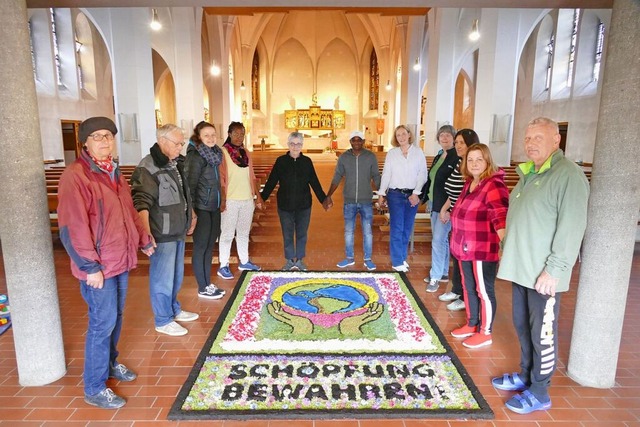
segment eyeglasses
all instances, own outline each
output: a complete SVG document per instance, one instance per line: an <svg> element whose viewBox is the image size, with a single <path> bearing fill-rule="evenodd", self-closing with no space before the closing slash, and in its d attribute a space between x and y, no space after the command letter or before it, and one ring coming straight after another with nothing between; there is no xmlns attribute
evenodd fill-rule
<svg viewBox="0 0 640 427"><path fill-rule="evenodd" d="M96 142L101 142L104 138L108 141L113 141L115 138L113 134L109 133L102 134L96 133L94 133L89 135L89 136L92 140Z"/></svg>
<svg viewBox="0 0 640 427"><path fill-rule="evenodd" d="M176 147L183 147L185 145L185 141L184 140L179 142L177 142L166 136L164 136L162 137L168 140L173 143Z"/></svg>
<svg viewBox="0 0 640 427"><path fill-rule="evenodd" d="M289 146L293 148L302 148L303 144L304 143L289 143Z"/></svg>

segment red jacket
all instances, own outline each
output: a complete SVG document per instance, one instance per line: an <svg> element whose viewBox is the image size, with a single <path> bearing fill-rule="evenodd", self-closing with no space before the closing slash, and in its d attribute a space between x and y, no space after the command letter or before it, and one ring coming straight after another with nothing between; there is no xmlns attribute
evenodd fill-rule
<svg viewBox="0 0 640 427"><path fill-rule="evenodd" d="M60 179L58 190L58 218L60 238L71 259L72 275L81 280L86 280L87 274L102 271L105 278L110 278L137 267L137 248L145 248L151 245L151 241L133 204L129 186L117 167L114 172L114 182L109 175L98 168L87 153L83 150L80 158L67 167Z"/></svg>
<svg viewBox="0 0 640 427"><path fill-rule="evenodd" d="M467 180L451 214L452 234L450 241L451 252L459 261L491 261L495 262L499 260L499 238L496 231L505 228L509 199L509 192L504 180L504 171L500 170L491 176L482 180L473 192L469 193L471 179Z"/></svg>

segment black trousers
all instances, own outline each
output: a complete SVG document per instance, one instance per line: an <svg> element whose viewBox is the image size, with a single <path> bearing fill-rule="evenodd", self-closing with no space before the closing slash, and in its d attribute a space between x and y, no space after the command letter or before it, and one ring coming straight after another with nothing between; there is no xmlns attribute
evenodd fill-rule
<svg viewBox="0 0 640 427"><path fill-rule="evenodd" d="M496 305L495 288L495 280L497 273L498 262L476 261L459 261L462 278L463 291L466 305L467 323L468 326L478 326L480 332L484 334L491 334L492 330L492 325L495 318Z"/></svg>
<svg viewBox="0 0 640 427"><path fill-rule="evenodd" d="M197 221L195 229L193 233L192 268L197 282L199 291L204 291L207 286L211 283L211 273L213 254L213 249L220 234L221 215L219 210L213 211L208 211L196 209Z"/></svg>
<svg viewBox="0 0 640 427"><path fill-rule="evenodd" d="M557 332L560 301L560 294L556 293L555 297L539 294L536 290L512 283L512 292L513 321L520 344L521 351L520 376L523 381L531 383L529 391L542 401L548 401L548 388L557 365L558 336Z"/></svg>

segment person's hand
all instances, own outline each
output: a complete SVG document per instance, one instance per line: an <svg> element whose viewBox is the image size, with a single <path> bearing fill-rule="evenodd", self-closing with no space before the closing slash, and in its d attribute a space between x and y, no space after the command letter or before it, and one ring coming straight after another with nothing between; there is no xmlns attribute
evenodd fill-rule
<svg viewBox="0 0 640 427"><path fill-rule="evenodd" d="M347 317L341 320L339 324L339 331L344 335L362 335L362 326L370 322L377 320L384 312L384 306L379 303L372 303L364 313L355 316Z"/></svg>
<svg viewBox="0 0 640 427"><path fill-rule="evenodd" d="M450 214L449 212L445 210L441 210L439 214L439 218L440 220L443 224L447 224L449 222L450 218Z"/></svg>
<svg viewBox="0 0 640 427"><path fill-rule="evenodd" d="M87 274L87 277L86 282L88 286L98 289L102 289L104 282L104 277L102 271L99 271L95 273L91 273Z"/></svg>
<svg viewBox="0 0 640 427"><path fill-rule="evenodd" d="M282 308L280 302L274 301L267 305L267 310L272 317L279 321L291 326L293 330L291 334L313 334L313 323L308 319L304 317L295 315L285 312Z"/></svg>
<svg viewBox="0 0 640 427"><path fill-rule="evenodd" d="M385 196L379 196L378 202L380 207L382 208L386 208L387 206L387 204Z"/></svg>
<svg viewBox="0 0 640 427"><path fill-rule="evenodd" d="M544 269L539 276L536 282L534 287L537 292L542 295L546 295L555 296L556 289L559 279L549 275Z"/></svg>
<svg viewBox="0 0 640 427"><path fill-rule="evenodd" d="M141 249L144 254L148 256L151 256L155 251L155 247L156 249L157 245L153 236L151 235L149 235L151 245L147 248L145 249Z"/></svg>
<svg viewBox="0 0 640 427"><path fill-rule="evenodd" d="M219 209L221 213L225 211L226 209L226 199L222 199L220 203L220 209Z"/></svg>
<svg viewBox="0 0 640 427"><path fill-rule="evenodd" d="M194 214L192 214L192 218L191 225L189 228L187 232L187 235L192 235L194 231L197 224L197 217L194 212Z"/></svg>
<svg viewBox="0 0 640 427"><path fill-rule="evenodd" d="M330 196L327 196L323 202L322 204L324 209L327 211L334 205Z"/></svg>
<svg viewBox="0 0 640 427"><path fill-rule="evenodd" d="M411 194L408 199L410 203L410 206L413 207L417 206L420 202L420 197L416 194Z"/></svg>

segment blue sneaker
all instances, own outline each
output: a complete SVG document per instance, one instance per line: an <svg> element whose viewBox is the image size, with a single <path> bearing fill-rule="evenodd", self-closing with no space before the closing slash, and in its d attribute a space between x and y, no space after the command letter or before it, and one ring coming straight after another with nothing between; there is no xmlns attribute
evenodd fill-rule
<svg viewBox="0 0 640 427"><path fill-rule="evenodd" d="M229 267L227 266L223 266L225 267L220 267L217 273L218 276L224 279L225 279L229 280L234 278L233 274L231 273Z"/></svg>
<svg viewBox="0 0 640 427"><path fill-rule="evenodd" d="M242 271L260 271L261 269L262 268L249 261L246 263L241 263L238 265L238 269Z"/></svg>
<svg viewBox="0 0 640 427"><path fill-rule="evenodd" d="M341 268L345 268L349 266L351 266L355 264L355 261L356 260L347 258L337 263L337 267Z"/></svg>
<svg viewBox="0 0 640 427"><path fill-rule="evenodd" d="M371 260L364 260L364 265L367 269L367 270L371 271L376 270L377 267L376 266Z"/></svg>

